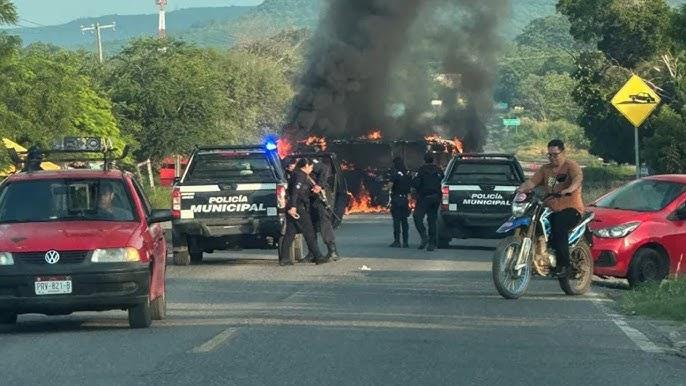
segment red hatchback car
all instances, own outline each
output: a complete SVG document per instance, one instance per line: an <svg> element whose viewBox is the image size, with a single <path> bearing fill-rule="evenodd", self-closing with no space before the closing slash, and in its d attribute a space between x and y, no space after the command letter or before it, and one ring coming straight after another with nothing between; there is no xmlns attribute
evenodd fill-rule
<svg viewBox="0 0 686 386"><path fill-rule="evenodd" d="M152 210L140 185L130 173L114 170L66 170L23 172L9 176L0 186L0 323L11 324L16 322L18 314L37 313L52 315L69 314L76 311L101 311L115 309L128 310L129 325L133 328L149 327L152 319L163 319L166 311L165 286L165 266L167 249L163 230L159 223L171 220L171 212L167 210Z"/></svg>
<svg viewBox="0 0 686 386"><path fill-rule="evenodd" d="M634 181L608 194L591 204L589 209L595 213L595 220L591 225L594 237L593 243L594 273L602 277L612 277L627 278L631 286L648 281L660 281L670 274L680 274L686 272L686 175L660 175Z"/></svg>

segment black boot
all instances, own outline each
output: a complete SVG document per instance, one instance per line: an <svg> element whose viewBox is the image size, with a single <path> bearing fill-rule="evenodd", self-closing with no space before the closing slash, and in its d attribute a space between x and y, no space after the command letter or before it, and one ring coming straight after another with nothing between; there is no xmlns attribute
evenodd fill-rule
<svg viewBox="0 0 686 386"><path fill-rule="evenodd" d="M400 241L396 240L391 244L390 243L389 247L397 248L401 247Z"/></svg>
<svg viewBox="0 0 686 386"><path fill-rule="evenodd" d="M333 243L329 244L327 244L328 253L326 257L326 258L334 261L338 261L339 260L339 256L336 249L336 245Z"/></svg>
<svg viewBox="0 0 686 386"><path fill-rule="evenodd" d="M409 244L407 240L404 240L402 244L402 248L409 248Z"/></svg>
<svg viewBox="0 0 686 386"><path fill-rule="evenodd" d="M321 257L317 257L314 261L314 263L318 265L323 264L325 264L331 262L331 260L328 256L324 257L325 256L319 256Z"/></svg>
<svg viewBox="0 0 686 386"><path fill-rule="evenodd" d="M422 250L426 248L428 244L428 243L427 239L423 238L420 245L419 245L418 249Z"/></svg>

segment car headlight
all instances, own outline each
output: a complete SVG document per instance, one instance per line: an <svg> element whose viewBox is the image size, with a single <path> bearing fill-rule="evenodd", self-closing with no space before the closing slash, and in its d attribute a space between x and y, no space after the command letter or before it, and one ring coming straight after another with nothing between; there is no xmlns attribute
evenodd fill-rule
<svg viewBox="0 0 686 386"><path fill-rule="evenodd" d="M598 229L593 231L594 235L601 238L622 238L627 236L635 230L640 226L641 222L631 222L607 228Z"/></svg>
<svg viewBox="0 0 686 386"><path fill-rule="evenodd" d="M3 266L14 265L14 262L12 254L7 252L0 252L0 266Z"/></svg>
<svg viewBox="0 0 686 386"><path fill-rule="evenodd" d="M136 262L140 261L140 255L137 249L128 247L130 248L104 249L97 249L92 253L91 261L95 263L106 263L129 262Z"/></svg>

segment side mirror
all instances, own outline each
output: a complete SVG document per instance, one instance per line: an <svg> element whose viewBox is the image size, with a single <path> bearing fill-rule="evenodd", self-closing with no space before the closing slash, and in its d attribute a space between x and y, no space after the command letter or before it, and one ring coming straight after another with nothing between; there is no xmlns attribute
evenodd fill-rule
<svg viewBox="0 0 686 386"><path fill-rule="evenodd" d="M172 215L172 211L167 209L153 209L148 219L148 223L151 224L165 222L172 221L173 217Z"/></svg>
<svg viewBox="0 0 686 386"><path fill-rule="evenodd" d="M677 209L673 216L674 219L679 221L683 221L686 220L686 204L683 205Z"/></svg>

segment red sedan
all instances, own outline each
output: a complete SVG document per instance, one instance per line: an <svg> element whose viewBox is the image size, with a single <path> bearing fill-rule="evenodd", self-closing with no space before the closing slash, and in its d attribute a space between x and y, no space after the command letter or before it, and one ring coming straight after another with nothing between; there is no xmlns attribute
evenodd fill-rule
<svg viewBox="0 0 686 386"><path fill-rule="evenodd" d="M664 175L645 178L630 183L606 195L589 206L596 216L591 226L594 235L593 254L595 263L594 274L603 277L612 277L627 278L631 286L648 281L660 281L670 274L683 274L686 270L686 175Z"/></svg>

